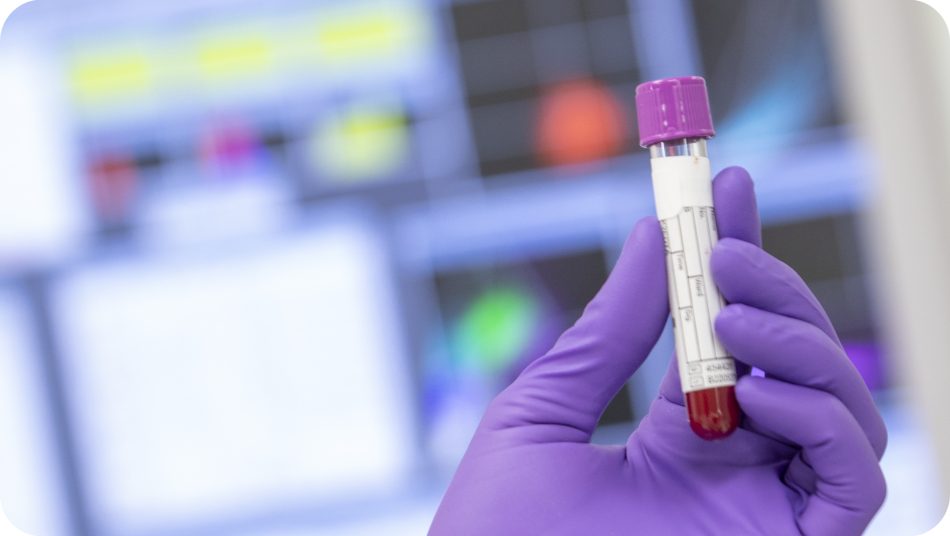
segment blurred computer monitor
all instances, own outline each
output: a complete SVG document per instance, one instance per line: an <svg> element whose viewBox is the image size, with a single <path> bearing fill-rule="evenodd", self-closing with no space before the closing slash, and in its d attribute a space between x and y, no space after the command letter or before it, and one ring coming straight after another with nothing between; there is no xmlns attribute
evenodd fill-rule
<svg viewBox="0 0 950 536"><path fill-rule="evenodd" d="M107 534L131 534L146 530L169 533L257 519L308 516L317 509L367 495L384 494L405 483L413 458L414 423L404 353L383 251L372 229L357 221L340 220L320 224L279 237L191 255L154 258L147 255L90 262L70 270L54 281L50 300L68 404L74 424L78 464L93 525Z"/></svg>

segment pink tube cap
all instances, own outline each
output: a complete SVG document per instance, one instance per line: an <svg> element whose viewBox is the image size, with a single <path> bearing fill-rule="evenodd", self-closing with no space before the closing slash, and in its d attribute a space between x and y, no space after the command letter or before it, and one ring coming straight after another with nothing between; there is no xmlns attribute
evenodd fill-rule
<svg viewBox="0 0 950 536"><path fill-rule="evenodd" d="M636 89L636 105L641 147L647 147L658 142L689 138L703 138L715 136L705 81L701 76L688 76L656 80L640 84Z"/></svg>

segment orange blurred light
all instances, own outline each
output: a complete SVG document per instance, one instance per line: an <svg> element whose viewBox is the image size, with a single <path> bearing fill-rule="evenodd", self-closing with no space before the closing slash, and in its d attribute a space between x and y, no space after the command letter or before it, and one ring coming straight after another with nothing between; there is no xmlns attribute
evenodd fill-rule
<svg viewBox="0 0 950 536"><path fill-rule="evenodd" d="M623 119L624 109L608 88L595 80L575 80L555 85L544 91L541 98L535 134L537 139L535 145L538 156L545 165L554 166L577 164L600 160L619 154L627 140L627 132Z"/></svg>

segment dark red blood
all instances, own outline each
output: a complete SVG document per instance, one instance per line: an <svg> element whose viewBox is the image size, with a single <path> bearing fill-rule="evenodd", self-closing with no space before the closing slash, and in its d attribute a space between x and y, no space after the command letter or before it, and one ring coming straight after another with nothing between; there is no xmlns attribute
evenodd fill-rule
<svg viewBox="0 0 950 536"><path fill-rule="evenodd" d="M685 397L688 416L691 429L700 437L707 440L713 440L727 437L738 427L740 419L740 411L736 399L734 386L728 386L689 392Z"/></svg>

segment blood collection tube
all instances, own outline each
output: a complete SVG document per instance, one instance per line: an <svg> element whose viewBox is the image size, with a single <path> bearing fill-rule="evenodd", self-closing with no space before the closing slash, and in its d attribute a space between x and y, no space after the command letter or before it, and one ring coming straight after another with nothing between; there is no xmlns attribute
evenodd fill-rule
<svg viewBox="0 0 950 536"><path fill-rule="evenodd" d="M709 258L718 237L713 203L710 164L707 155L707 139L715 135L704 78L694 76L655 80L636 87L636 104L641 145L650 151L653 189L657 213L664 235L670 307L674 331L677 364L690 427L699 436L707 440L720 439L732 433L739 424L740 414L735 395L736 369L734 360L724 349L714 331L713 322L725 303L711 278Z"/></svg>

